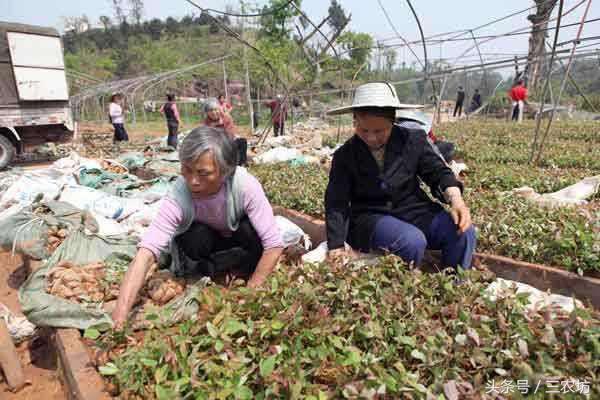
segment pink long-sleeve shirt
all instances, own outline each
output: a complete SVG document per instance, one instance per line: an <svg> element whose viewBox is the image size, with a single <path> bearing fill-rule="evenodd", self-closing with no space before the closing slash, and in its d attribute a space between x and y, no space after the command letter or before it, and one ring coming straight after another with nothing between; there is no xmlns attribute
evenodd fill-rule
<svg viewBox="0 0 600 400"><path fill-rule="evenodd" d="M261 240L264 249L283 247L281 235L274 216L272 208L265 194L261 185L255 177L246 172L242 188L244 209L251 223ZM162 251L166 250L178 227L182 223L183 213L178 203L169 197L165 197L162 201L157 215L142 237L139 247L145 248L151 251L157 259ZM195 221L205 224L218 231L225 236L232 234L227 227L226 216L226 188L224 184L215 195L201 199L194 199Z"/></svg>

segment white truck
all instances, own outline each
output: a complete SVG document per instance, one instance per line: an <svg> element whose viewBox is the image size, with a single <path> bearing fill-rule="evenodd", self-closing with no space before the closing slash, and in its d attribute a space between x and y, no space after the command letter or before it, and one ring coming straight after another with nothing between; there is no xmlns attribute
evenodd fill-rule
<svg viewBox="0 0 600 400"><path fill-rule="evenodd" d="M73 121L70 106L61 38L56 29L0 21L0 169L5 168L15 157L26 154L40 145L48 143L64 143L70 141L73 135Z"/></svg>

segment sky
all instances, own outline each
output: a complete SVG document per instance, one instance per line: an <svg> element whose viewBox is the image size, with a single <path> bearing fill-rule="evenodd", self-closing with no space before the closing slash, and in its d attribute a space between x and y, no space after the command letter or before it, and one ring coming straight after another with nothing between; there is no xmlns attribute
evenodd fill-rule
<svg viewBox="0 0 600 400"><path fill-rule="evenodd" d="M451 1L431 0L411 0L420 19L425 36L465 29L470 29L534 5L533 1L513 0L492 1L488 0L455 0ZM0 0L0 20L56 27L59 31L64 28L63 17L86 15L96 24L101 15L113 16L111 0ZM339 0L342 7L352 15L350 30L370 33L378 40L393 39L383 42L387 44L400 43L379 5L380 1L388 12L398 33L411 42L420 38L415 20L406 2L397 0ZM480 60L472 40L463 40L429 45L427 50L429 58L442 58L451 60L453 64L475 64ZM509 58L514 54L526 54L528 45L527 34L502 38L480 44L480 49L486 61ZM169 16L178 17L193 13L198 14L198 10L183 0L144 0L145 10L144 19L158 18L165 19ZM531 25L526 19L527 12L474 32L476 36L502 34ZM302 0L302 8L316 23L328 14L329 0ZM196 0L201 6L223 10L228 4L237 7L238 2L229 0ZM562 25L577 22L582 18L586 2L563 18ZM600 21L584 25L582 37L600 36ZM398 51L398 61L410 64L417 61L405 47ZM577 26L561 29L560 42L572 39L576 36ZM600 2L592 2L586 19L600 18ZM582 0L565 0L565 11L582 2ZM589 46L590 50L600 48L600 40L581 43ZM413 50L422 60L423 50L421 44L413 46ZM267 2L263 0L255 3L261 5ZM549 36L549 41L554 36L553 30ZM469 38L469 33L459 38ZM569 49L568 45L559 49Z"/></svg>

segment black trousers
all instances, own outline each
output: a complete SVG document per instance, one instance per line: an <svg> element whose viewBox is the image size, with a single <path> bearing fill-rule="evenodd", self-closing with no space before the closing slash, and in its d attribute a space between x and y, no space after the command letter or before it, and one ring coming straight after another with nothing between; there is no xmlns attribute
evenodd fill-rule
<svg viewBox="0 0 600 400"><path fill-rule="evenodd" d="M459 118L462 112L463 104L462 102L457 102L455 106L455 107L453 115L455 118L458 110L458 112Z"/></svg>
<svg viewBox="0 0 600 400"><path fill-rule="evenodd" d="M124 127L124 124L120 123L115 123L114 125L113 123L114 131L114 135L113 142L122 141L127 141L129 140L127 132Z"/></svg>
<svg viewBox="0 0 600 400"><path fill-rule="evenodd" d="M517 121L519 116L519 105L517 101L517 104L513 107L511 120L513 121Z"/></svg>
<svg viewBox="0 0 600 400"><path fill-rule="evenodd" d="M273 122L274 136L280 136L284 135L284 122L283 120L280 122Z"/></svg>
<svg viewBox="0 0 600 400"><path fill-rule="evenodd" d="M178 126L180 126L176 123L171 123L167 123L168 130L167 145L172 147L176 149L177 148L178 140Z"/></svg>
<svg viewBox="0 0 600 400"><path fill-rule="evenodd" d="M188 231L176 238L178 244L189 259L200 262L201 270L196 272L211 275L236 268L242 272L249 274L253 273L263 253L262 242L248 218L244 217L240 222L237 230L229 237L224 237L217 231L207 225L195 221Z"/></svg>
<svg viewBox="0 0 600 400"><path fill-rule="evenodd" d="M238 165L239 165L243 166L247 164L247 140L244 138L237 138L233 141L238 150Z"/></svg>

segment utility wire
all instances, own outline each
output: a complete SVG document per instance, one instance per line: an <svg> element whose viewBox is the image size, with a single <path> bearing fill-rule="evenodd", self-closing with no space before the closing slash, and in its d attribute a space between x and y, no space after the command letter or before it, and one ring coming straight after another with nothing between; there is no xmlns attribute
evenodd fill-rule
<svg viewBox="0 0 600 400"><path fill-rule="evenodd" d="M538 153L535 162L539 163L542 155L545 142L549 134L556 108L559 105L561 97L565 88L567 79L569 75L573 60L575 54L579 39L583 30L585 18L586 18L590 8L592 0L588 0L585 11L584 11L576 38L574 42L564 75L562 80L559 93L554 102L554 106L551 112L546 130L541 140ZM548 76L548 80L551 78Z"/></svg>
<svg viewBox="0 0 600 400"><path fill-rule="evenodd" d="M426 68L426 67L423 63L419 57L414 51L410 45L402 35L398 32L389 15L387 11L383 5L381 0L378 0L378 3L388 22L392 29L395 33L397 37L398 38L402 40L406 46L416 59L418 61L422 68Z"/></svg>
<svg viewBox="0 0 600 400"><path fill-rule="evenodd" d="M429 74L429 70L427 52L427 46L425 40L425 38L420 20L410 0L406 0L417 23L421 38L423 48L424 56L424 80L427 80ZM436 89L434 80L432 78L431 83L434 97L437 97ZM423 91L423 96L425 96L425 91Z"/></svg>
<svg viewBox="0 0 600 400"><path fill-rule="evenodd" d="M507 15L491 21L476 27L469 29L465 29L447 32L435 34L427 37L427 39L435 38L436 37L454 34L467 34L470 30L475 31L502 21L531 10L532 9L536 8L536 6L533 6ZM394 40L394 38L381 39L382 42ZM459 37L459 35L455 37Z"/></svg>
<svg viewBox="0 0 600 400"><path fill-rule="evenodd" d="M213 13L227 16L244 18L249 17L259 17L271 15L277 12L286 8L291 4L295 2L295 0L290 0L284 4L277 7L271 8L273 9L268 9L262 12L253 14L246 14L234 13L208 8L202 8L203 11L209 12L213 12Z"/></svg>
<svg viewBox="0 0 600 400"><path fill-rule="evenodd" d="M587 0L582 0L576 4L564 13L559 13L559 18L567 15L572 12L585 2ZM462 54L455 58L454 62L458 61L461 58L465 56L472 50L476 47L472 46L465 50ZM533 24L533 27L539 26L547 23L555 19L549 18L545 20L535 24ZM489 41L497 39L497 37L495 37L478 43L478 45L489 42ZM508 33L519 32L527 28L519 28Z"/></svg>
<svg viewBox="0 0 600 400"><path fill-rule="evenodd" d="M464 73L474 69L481 69L481 63L477 63L471 65L461 66L445 70L441 72L430 75L430 79L441 79L447 74L453 74ZM485 70L487 71L512 67L515 62L515 57L503 60L495 61L484 64ZM298 93L303 95L314 94L331 94L345 91L345 89L332 89L328 90L317 91L307 90L299 91ZM593 50L576 54L577 58L598 57L598 49L593 49ZM394 85L423 81L423 77L417 77L406 80L396 81L389 82ZM520 57L517 57L517 62L521 65L527 64L527 56ZM556 51L557 54L570 52L568 50ZM545 58L546 56L532 58L535 60L539 58ZM566 59L570 57L566 56L559 59Z"/></svg>
<svg viewBox="0 0 600 400"><path fill-rule="evenodd" d="M544 85L540 102L540 108L538 113L536 116L536 127L534 135L534 139L531 148L531 152L529 162L532 163L536 149L538 144L539 132L541 126L541 122L544 105L547 92L550 86L551 78L551 69L554 62L554 58L556 54L556 50L560 28L560 24L562 15L562 11L564 4L564 0L560 0L559 6L557 23L555 29L555 33L551 53L549 64L549 72L546 78Z"/></svg>
<svg viewBox="0 0 600 400"><path fill-rule="evenodd" d="M558 47L563 46L567 44L574 43L578 44L585 41L594 40L599 40L600 38L600 36L592 36L594 37L578 38L574 39L557 44Z"/></svg>
<svg viewBox="0 0 600 400"><path fill-rule="evenodd" d="M289 97L289 91L286 84L280 77L276 70L269 61L259 49L254 46L244 39L234 31L227 26L221 21L211 15L207 13L214 22L222 29L231 36L237 40L241 43L247 46L256 52L263 60L265 64L274 75L276 79L280 82L286 94L286 97ZM185 1L204 12L208 11L207 10L191 0L185 0Z"/></svg>
<svg viewBox="0 0 600 400"><path fill-rule="evenodd" d="M407 46L403 43L401 44L394 44L374 46L364 47L357 47L345 50L339 53L339 55L344 55L356 50L369 50L381 48L401 48ZM503 37L523 35L529 35L533 31L521 32L512 31L508 33L495 35L475 36L475 39L490 39L485 42L495 39ZM426 41L430 44L436 44L454 41L471 41L474 39L472 38L447 39L443 39L436 41ZM561 29L568 27L579 26L580 22L568 24L561 26ZM584 21L586 24L600 21L600 18L595 18ZM408 41L408 44L417 44L421 42L418 40L411 41ZM553 30L557 27L550 27L540 31L548 31ZM318 61L322 62L331 57L328 56ZM459 57L455 61L459 59L464 59L465 53L463 55ZM469 50L476 48L473 45ZM527 28L520 28L519 31ZM477 44L481 45L482 41Z"/></svg>

